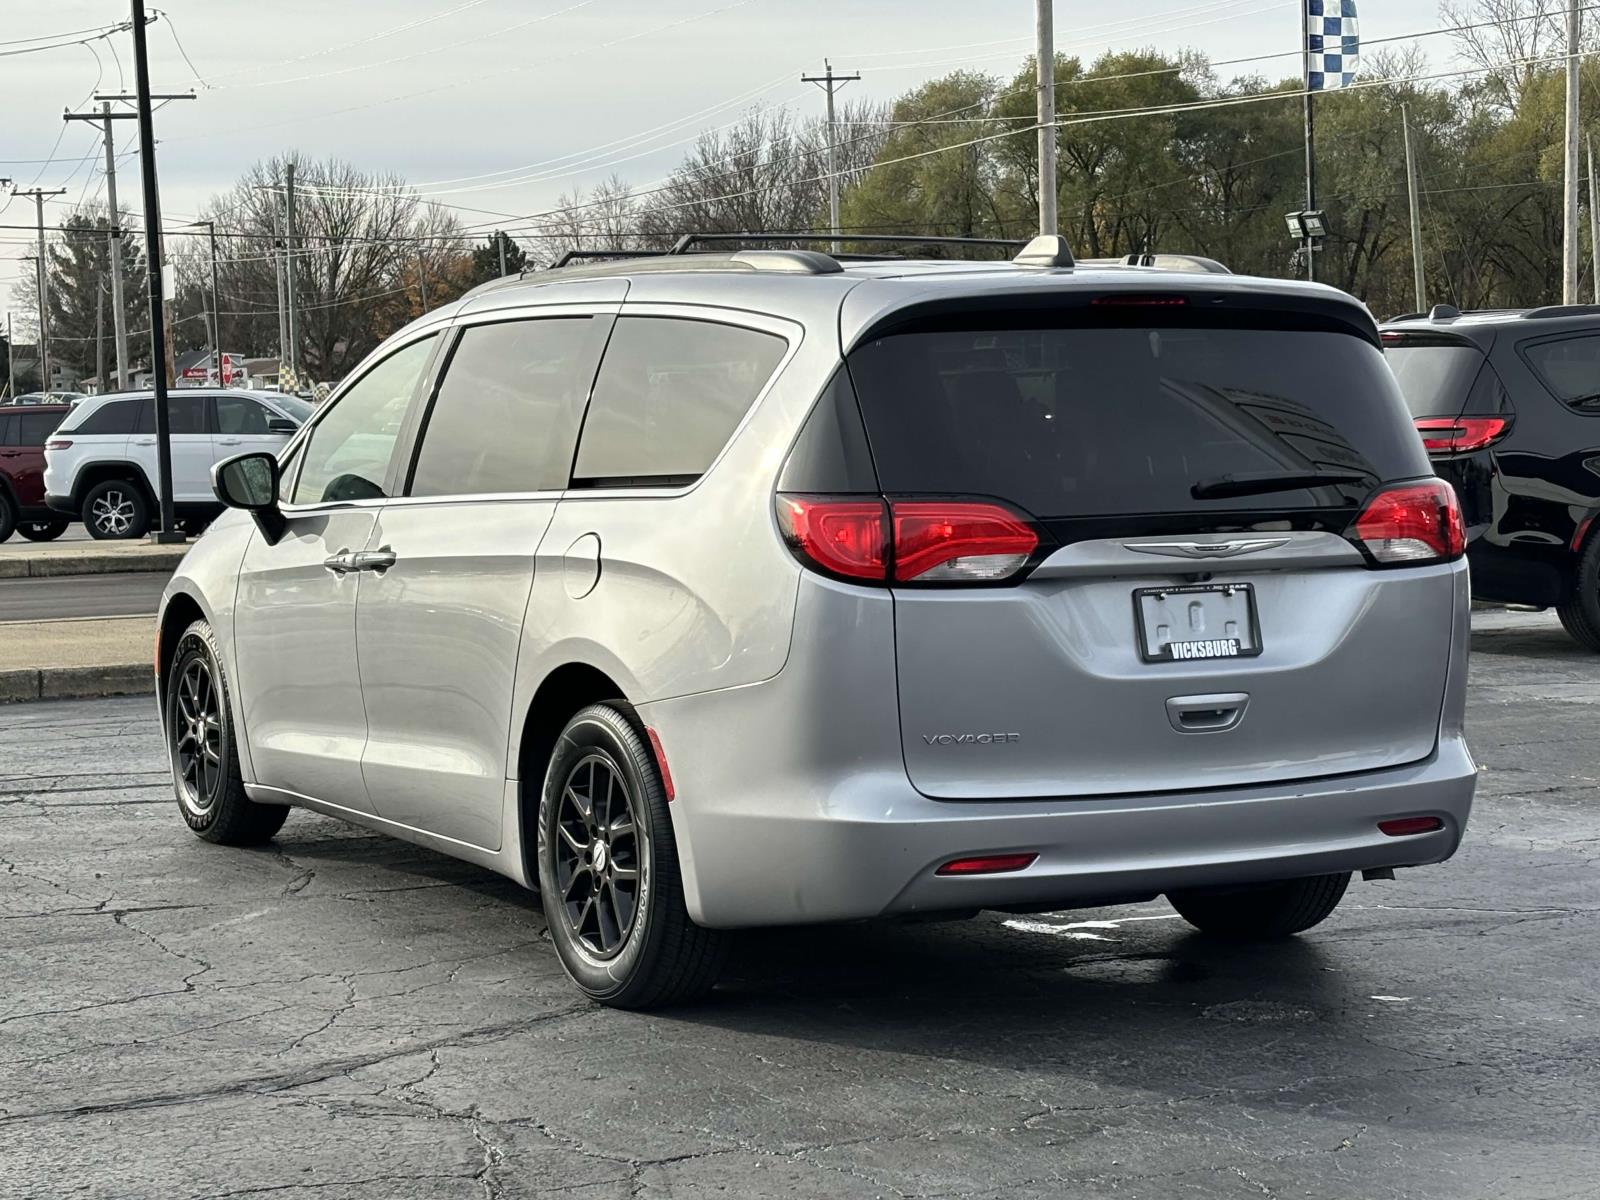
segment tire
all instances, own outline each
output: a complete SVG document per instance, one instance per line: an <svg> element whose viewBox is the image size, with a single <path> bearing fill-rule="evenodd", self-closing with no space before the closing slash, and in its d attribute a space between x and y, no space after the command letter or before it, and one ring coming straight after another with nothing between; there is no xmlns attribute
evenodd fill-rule
<svg viewBox="0 0 1600 1200"><path fill-rule="evenodd" d="M82 521L92 537L98 540L132 540L144 537L150 527L150 506L141 488L128 479L113 479L94 485L85 496L81 512Z"/></svg>
<svg viewBox="0 0 1600 1200"><path fill-rule="evenodd" d="M32 542L46 542L55 540L64 534L70 524L66 519L40 522L23 523L17 528L22 537Z"/></svg>
<svg viewBox="0 0 1600 1200"><path fill-rule="evenodd" d="M1187 922L1205 934L1232 941L1274 940L1300 933L1322 922L1333 912L1344 895L1350 878L1349 872L1290 880L1232 891L1196 891L1168 893L1167 899Z"/></svg>
<svg viewBox="0 0 1600 1200"><path fill-rule="evenodd" d="M1557 609L1562 626L1579 645L1590 651L1600 653L1600 536L1589 536L1577 560L1574 592Z"/></svg>
<svg viewBox="0 0 1600 1200"><path fill-rule="evenodd" d="M537 860L540 891L553 944L569 977L588 997L613 1008L642 1009L685 1003L703 996L715 984L726 958L727 935L694 925L686 910L670 814L655 762L630 708L617 703L588 706L571 719L558 741L546 773L539 806Z"/></svg>
<svg viewBox="0 0 1600 1200"><path fill-rule="evenodd" d="M234 846L256 845L269 841L285 823L289 810L286 806L255 803L246 796L240 771L226 676L211 627L202 619L191 624L178 640L168 673L164 728L176 797L181 815L193 833L209 842Z"/></svg>
<svg viewBox="0 0 1600 1200"><path fill-rule="evenodd" d="M0 491L0 544L8 540L17 525L17 511L11 499L4 491Z"/></svg>

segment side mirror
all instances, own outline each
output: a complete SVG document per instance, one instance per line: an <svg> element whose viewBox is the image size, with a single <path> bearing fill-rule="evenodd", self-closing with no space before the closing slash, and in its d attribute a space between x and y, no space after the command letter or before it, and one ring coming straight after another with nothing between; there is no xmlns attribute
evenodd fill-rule
<svg viewBox="0 0 1600 1200"><path fill-rule="evenodd" d="M268 433L275 433L294 434L300 426L289 418L274 417L268 419Z"/></svg>
<svg viewBox="0 0 1600 1200"><path fill-rule="evenodd" d="M281 538L287 524L278 504L279 466L276 456L266 453L251 453L230 458L212 467L213 491L224 506L250 511L268 543L274 544Z"/></svg>

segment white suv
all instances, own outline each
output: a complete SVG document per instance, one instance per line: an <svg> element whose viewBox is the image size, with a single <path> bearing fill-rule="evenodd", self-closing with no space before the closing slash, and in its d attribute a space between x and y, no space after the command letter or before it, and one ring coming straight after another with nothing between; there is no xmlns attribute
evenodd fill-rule
<svg viewBox="0 0 1600 1200"><path fill-rule="evenodd" d="M92 536L99 539L132 539L145 536L157 514L158 449L152 392L129 392L90 398L78 404L46 445L45 502L52 509L81 519ZM169 392L173 494L177 520L195 532L220 511L211 487L210 471L214 462L252 451L278 452L309 415L313 406L293 396L237 390L182 389Z"/></svg>

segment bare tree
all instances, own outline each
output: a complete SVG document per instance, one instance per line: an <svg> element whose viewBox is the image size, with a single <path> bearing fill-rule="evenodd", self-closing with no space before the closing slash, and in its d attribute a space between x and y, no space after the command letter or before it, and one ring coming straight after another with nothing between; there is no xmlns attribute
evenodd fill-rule
<svg viewBox="0 0 1600 1200"><path fill-rule="evenodd" d="M1561 52L1564 45L1563 17L1565 0L1444 0L1440 9L1441 20L1456 30L1451 35L1460 57L1485 71L1475 91L1503 113L1518 110L1542 65L1528 61Z"/></svg>

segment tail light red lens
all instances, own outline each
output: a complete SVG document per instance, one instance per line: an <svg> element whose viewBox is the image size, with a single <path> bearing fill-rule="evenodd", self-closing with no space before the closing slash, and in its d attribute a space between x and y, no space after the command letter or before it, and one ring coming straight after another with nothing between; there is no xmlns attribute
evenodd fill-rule
<svg viewBox="0 0 1600 1200"><path fill-rule="evenodd" d="M894 544L894 580L904 582L987 582L1007 579L1023 568L1039 544L1039 537L1029 524L1001 505L980 502L891 501Z"/></svg>
<svg viewBox="0 0 1600 1200"><path fill-rule="evenodd" d="M45 450L63 450L71 447L74 443L69 439L51 439L46 442Z"/></svg>
<svg viewBox="0 0 1600 1200"><path fill-rule="evenodd" d="M1443 418L1416 418L1415 425L1422 438L1425 450L1431 455L1451 455L1481 450L1502 439L1510 428L1510 420L1502 417L1464 417L1459 419Z"/></svg>
<svg viewBox="0 0 1600 1200"><path fill-rule="evenodd" d="M853 580L926 584L949 583L991 583L1011 579L1024 569L1040 543L1039 535L1023 517L998 503L954 500L882 500L853 497L779 495L777 503L779 521L788 544L805 560L830 574Z"/></svg>
<svg viewBox="0 0 1600 1200"><path fill-rule="evenodd" d="M1355 522L1350 535L1381 564L1409 564L1455 559L1465 551L1465 527L1456 492L1442 479L1387 488L1373 496Z"/></svg>
<svg viewBox="0 0 1600 1200"><path fill-rule="evenodd" d="M888 526L886 504L876 499L799 496L778 496L778 516L787 542L804 558L825 571L848 579L883 582L887 579Z"/></svg>
<svg viewBox="0 0 1600 1200"><path fill-rule="evenodd" d="M1033 853L996 855L955 859L942 864L935 873L942 876L956 876L1013 872L1025 869L1036 861L1038 855Z"/></svg>

